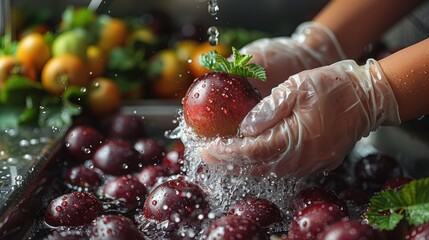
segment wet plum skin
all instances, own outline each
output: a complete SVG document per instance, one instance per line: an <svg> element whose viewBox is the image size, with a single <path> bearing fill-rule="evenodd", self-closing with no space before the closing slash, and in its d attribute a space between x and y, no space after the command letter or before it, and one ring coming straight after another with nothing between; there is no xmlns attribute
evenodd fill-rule
<svg viewBox="0 0 429 240"><path fill-rule="evenodd" d="M205 198L206 196L200 187L194 183L184 180L182 176L176 179L167 181L159 185L149 193L144 204L143 211L145 217L160 222L167 220L174 224L178 220L183 223L187 223L192 225L195 224L201 220L199 215L205 216L208 212L208 203Z"/></svg>
<svg viewBox="0 0 429 240"><path fill-rule="evenodd" d="M104 215L106 216L101 216L97 218L92 222L91 227L91 231L90 235L92 240L127 240L131 239L140 240L144 240L143 236L138 229L131 220L123 216L117 215Z"/></svg>
<svg viewBox="0 0 429 240"><path fill-rule="evenodd" d="M74 192L69 194L65 194L54 199L50 203L45 213L45 221L48 225L56 227L57 226L79 226L90 223L94 219L99 216L103 213L103 208L101 202L93 194L89 193Z"/></svg>
<svg viewBox="0 0 429 240"><path fill-rule="evenodd" d="M244 216L240 216L228 215L214 220L208 227L205 232L203 239L207 240L230 239L263 240L267 240L269 239L268 235L263 228L262 228L253 220Z"/></svg>
<svg viewBox="0 0 429 240"><path fill-rule="evenodd" d="M212 72L203 75L195 80L189 88L183 100L183 107L185 122L199 135L205 137L213 137L217 136L226 137L234 136L237 134L239 125L243 119L248 113L262 98L258 90L251 85L247 78L237 76L226 73L216 72Z"/></svg>
<svg viewBox="0 0 429 240"><path fill-rule="evenodd" d="M251 196L249 196L242 200L238 202L231 207L228 212L228 215L243 216L255 220L260 226L264 227L268 226L272 224L281 222L283 219L281 210L272 202L268 200L263 198L259 198Z"/></svg>
<svg viewBox="0 0 429 240"><path fill-rule="evenodd" d="M119 176L112 179L104 186L103 190L103 194L108 198L116 200L122 200L124 204L123 204L126 209L131 210L135 209L143 203L147 194L147 190L145 186L139 181L137 177L129 175Z"/></svg>
<svg viewBox="0 0 429 240"><path fill-rule="evenodd" d="M73 161L78 162L83 162L92 158L93 154L97 148L103 141L103 137L101 133L93 127L87 126L76 126L70 129L65 137L65 150L70 156Z"/></svg>

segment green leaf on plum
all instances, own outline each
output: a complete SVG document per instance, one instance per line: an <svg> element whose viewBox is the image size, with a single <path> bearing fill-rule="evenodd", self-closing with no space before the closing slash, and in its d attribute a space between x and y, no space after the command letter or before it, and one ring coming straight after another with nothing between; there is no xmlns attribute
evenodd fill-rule
<svg viewBox="0 0 429 240"><path fill-rule="evenodd" d="M414 180L403 186L403 188L399 190L385 190L376 194L371 198L368 211L365 215L369 223L375 227L382 230L393 230L401 220L405 219L408 224L415 226L428 222L429 222L429 178Z"/></svg>
<svg viewBox="0 0 429 240"><path fill-rule="evenodd" d="M232 49L233 55L233 60L231 61L220 55L215 51L211 51L206 54L201 55L199 59L201 65L211 70L219 72L224 72L243 77L253 78L264 81L266 80L266 73L264 68L254 63L250 64L248 63L252 57L252 55L248 55L240 54L237 49L233 47Z"/></svg>

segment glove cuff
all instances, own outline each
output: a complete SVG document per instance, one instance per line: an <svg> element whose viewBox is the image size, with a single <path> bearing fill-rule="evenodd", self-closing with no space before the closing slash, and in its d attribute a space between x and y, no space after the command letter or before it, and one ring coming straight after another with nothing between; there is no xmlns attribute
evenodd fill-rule
<svg viewBox="0 0 429 240"><path fill-rule="evenodd" d="M398 125L401 123L397 101L392 89L389 84L379 64L376 60L371 58L367 60L366 64L368 67L371 78L370 78L373 84L375 101L377 104L378 111L377 112L377 124L387 126Z"/></svg>
<svg viewBox="0 0 429 240"><path fill-rule="evenodd" d="M338 61L346 59L346 57L334 33L327 27L319 23L310 21L311 22L305 22L299 25L296 30L291 37L296 41L302 44L305 50L316 59L318 60L321 66L331 64Z"/></svg>

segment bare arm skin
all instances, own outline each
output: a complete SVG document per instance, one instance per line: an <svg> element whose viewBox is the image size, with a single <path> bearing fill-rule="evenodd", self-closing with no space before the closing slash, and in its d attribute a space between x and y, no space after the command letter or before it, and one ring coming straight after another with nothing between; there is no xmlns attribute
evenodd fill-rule
<svg viewBox="0 0 429 240"><path fill-rule="evenodd" d="M429 39L420 42L395 53L379 61L379 63L385 75L389 82L398 103L401 120L404 121L424 115L429 114Z"/></svg>
<svg viewBox="0 0 429 240"><path fill-rule="evenodd" d="M409 13L423 1L421 0L336 0L332 0L314 19L314 21L322 24L331 29L337 38L345 53L348 58L355 59L361 55L365 46L378 40L384 32L388 30L396 22Z"/></svg>
<svg viewBox="0 0 429 240"><path fill-rule="evenodd" d="M336 36L347 57L354 59L360 56L365 46L378 40L386 30L420 4L422 0L412 0L408 1L404 0L393 1L389 0L333 0L315 17L314 21L321 23L331 29ZM393 90L399 106L401 120L405 121L422 115L429 114L429 39L404 49L381 60L380 65Z"/></svg>

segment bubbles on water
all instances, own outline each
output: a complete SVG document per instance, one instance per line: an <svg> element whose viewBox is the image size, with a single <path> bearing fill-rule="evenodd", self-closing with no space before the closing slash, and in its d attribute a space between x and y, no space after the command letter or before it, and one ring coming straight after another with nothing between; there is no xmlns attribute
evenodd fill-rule
<svg viewBox="0 0 429 240"><path fill-rule="evenodd" d="M30 154L24 154L23 159L30 161L33 160L33 156Z"/></svg>
<svg viewBox="0 0 429 240"><path fill-rule="evenodd" d="M186 176L190 181L197 182L208 195L208 200L211 206L213 217L226 211L236 202L243 199L247 195L252 195L258 197L269 199L277 205L285 214L289 221L291 218L291 213L288 208L289 201L297 191L300 186L301 179L282 178L274 176L269 176L261 178L249 176L253 166L243 165L207 165L203 160L200 149L208 145L209 141L196 135L191 128L186 125L183 116L183 112L179 112L179 127L174 131L179 131L175 136L179 136L185 147L184 167ZM276 228L285 230L288 224L284 224ZM237 172L237 175L230 175L231 171Z"/></svg>
<svg viewBox="0 0 429 240"><path fill-rule="evenodd" d="M18 175L16 176L15 177L15 185L21 185L23 181L23 176L19 175Z"/></svg>

